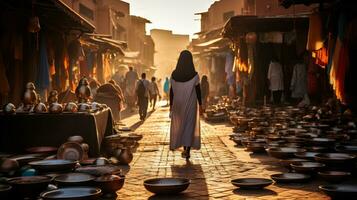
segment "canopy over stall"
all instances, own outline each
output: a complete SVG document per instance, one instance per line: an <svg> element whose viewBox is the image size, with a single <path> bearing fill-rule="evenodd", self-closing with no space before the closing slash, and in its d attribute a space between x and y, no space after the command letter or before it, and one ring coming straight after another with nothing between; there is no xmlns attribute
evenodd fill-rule
<svg viewBox="0 0 357 200"><path fill-rule="evenodd" d="M92 33L96 27L73 10L60 0L43 0L29 1L25 1L2 1L1 4L5 6L9 9L23 9L24 13L22 14L31 15L32 10L28 9L33 7L35 12L41 20L41 23L45 23L48 26L52 25L63 30L78 30L82 32ZM52 22L56 22L55 24Z"/></svg>
<svg viewBox="0 0 357 200"><path fill-rule="evenodd" d="M222 35L225 37L229 38L237 36L242 35L249 32L275 32L273 31L286 32L292 31L295 29L308 29L309 20L307 16L303 16L299 15L300 16L287 16L269 17L247 16L236 16L231 18L226 24L223 30Z"/></svg>

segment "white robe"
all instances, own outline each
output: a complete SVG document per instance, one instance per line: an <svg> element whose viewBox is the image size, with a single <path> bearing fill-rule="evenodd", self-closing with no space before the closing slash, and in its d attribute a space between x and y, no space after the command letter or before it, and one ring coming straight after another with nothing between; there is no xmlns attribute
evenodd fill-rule
<svg viewBox="0 0 357 200"><path fill-rule="evenodd" d="M275 91L284 90L283 73L282 65L277 62L271 62L269 66L269 68L267 78L269 79L270 83L269 88L271 91Z"/></svg>
<svg viewBox="0 0 357 200"><path fill-rule="evenodd" d="M200 149L201 145L200 132L200 126L198 106L198 102L196 93L195 88L199 83L199 76L197 75L189 81L183 82L178 82L171 78L171 85L173 92L174 97L173 98L170 132L170 150L174 150L182 146L186 146L195 149Z"/></svg>

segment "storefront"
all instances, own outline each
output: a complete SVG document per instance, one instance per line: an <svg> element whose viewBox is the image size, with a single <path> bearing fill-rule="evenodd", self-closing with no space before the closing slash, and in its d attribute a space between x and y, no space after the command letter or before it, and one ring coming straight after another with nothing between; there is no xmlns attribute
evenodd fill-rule
<svg viewBox="0 0 357 200"><path fill-rule="evenodd" d="M20 103L22 93L26 82L34 82L38 91L44 99L49 89L55 89L60 92L66 89L70 84L72 75L71 60L78 59L81 55L81 50L78 39L83 32L93 32L95 27L72 10L61 1L51 0L45 0L29 1L23 0L21 1L3 1L0 3L1 7L1 27L0 34L1 42L0 65L0 77L1 81L0 86L0 103L12 102L16 104Z"/></svg>
<svg viewBox="0 0 357 200"><path fill-rule="evenodd" d="M269 65L273 57L277 57L283 67L284 77L285 96L289 97L289 89L292 72L292 68L296 61L297 57L304 52L308 27L308 20L307 16L277 17L236 16L228 20L223 32L223 37L231 39L232 47L235 56L234 63L234 67L236 74L236 78L238 87L243 89L244 102L251 105L258 103L263 103L264 99L269 101L270 93L268 88L267 77Z"/></svg>
<svg viewBox="0 0 357 200"><path fill-rule="evenodd" d="M355 9L357 5L357 1L349 1L345 0L335 1L326 1L322 2L310 0L290 1L292 0L280 0L281 5L287 8L295 4L310 4L319 3L318 8L309 16L310 24L308 37L308 42L306 48L314 58L315 63L323 69L334 92L336 99L351 109L356 110L357 106L357 93L355 88L356 82L355 77L357 72L354 66L356 62L354 55L356 56L357 48L357 22Z"/></svg>

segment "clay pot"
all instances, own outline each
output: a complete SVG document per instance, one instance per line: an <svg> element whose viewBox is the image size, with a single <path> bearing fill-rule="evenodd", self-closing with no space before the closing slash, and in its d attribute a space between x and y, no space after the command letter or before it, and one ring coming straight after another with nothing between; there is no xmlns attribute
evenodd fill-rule
<svg viewBox="0 0 357 200"><path fill-rule="evenodd" d="M48 104L57 103L58 101L58 92L56 90L52 90L49 95L48 100Z"/></svg>
<svg viewBox="0 0 357 200"><path fill-rule="evenodd" d="M91 90L89 86L88 80L84 77L79 81L79 85L77 87L75 91L78 101L78 102L83 103L87 103L91 96Z"/></svg>
<svg viewBox="0 0 357 200"><path fill-rule="evenodd" d="M50 113L61 113L63 110L63 106L61 104L57 103L52 103L49 108Z"/></svg>
<svg viewBox="0 0 357 200"><path fill-rule="evenodd" d="M114 156L118 159L119 163L124 164L129 164L133 159L133 155L130 148L125 148L121 149L119 156L118 153L120 152L116 151L116 154Z"/></svg>
<svg viewBox="0 0 357 200"><path fill-rule="evenodd" d="M64 110L67 112L69 112L74 113L78 111L78 107L75 103L71 102L67 103Z"/></svg>
<svg viewBox="0 0 357 200"><path fill-rule="evenodd" d="M38 103L35 107L34 109L35 113L46 113L47 112L47 108L45 104L43 103Z"/></svg>
<svg viewBox="0 0 357 200"><path fill-rule="evenodd" d="M36 104L38 100L38 96L36 92L35 91L35 87L33 83L32 82L28 82L30 83L27 83L25 92L23 96L23 103L26 105L34 105Z"/></svg>
<svg viewBox="0 0 357 200"><path fill-rule="evenodd" d="M9 104L6 104L3 108L4 113L7 114L11 114L15 113L16 109L15 105L11 103L7 103Z"/></svg>

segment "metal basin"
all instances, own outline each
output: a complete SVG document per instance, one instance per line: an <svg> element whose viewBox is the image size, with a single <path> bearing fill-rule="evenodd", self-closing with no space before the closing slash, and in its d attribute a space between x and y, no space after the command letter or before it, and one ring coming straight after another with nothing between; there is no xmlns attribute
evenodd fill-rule
<svg viewBox="0 0 357 200"><path fill-rule="evenodd" d="M294 157L294 155L295 153L304 152L307 150L299 148L284 147L278 148L279 147L274 147L272 148L268 148L267 151L270 156L277 158L281 158L281 159Z"/></svg>
<svg viewBox="0 0 357 200"><path fill-rule="evenodd" d="M351 154L341 153L323 153L315 155L315 160L321 162L329 164L346 164L346 162L353 162L351 161L355 160L356 156Z"/></svg>
<svg viewBox="0 0 357 200"><path fill-rule="evenodd" d="M325 180L329 182L339 182L344 181L350 177L351 175L351 173L350 172L340 171L320 171L322 172L318 172L318 175Z"/></svg>
<svg viewBox="0 0 357 200"><path fill-rule="evenodd" d="M293 154L296 156L296 157L305 159L314 160L315 155L320 154L317 152L300 152L298 153Z"/></svg>
<svg viewBox="0 0 357 200"><path fill-rule="evenodd" d="M90 186L93 181L96 178L93 176L88 174L80 173L67 173L69 174L65 174L55 177L54 182L59 186Z"/></svg>
<svg viewBox="0 0 357 200"><path fill-rule="evenodd" d="M94 200L98 199L101 195L101 190L97 188L85 187L69 187L67 188L62 188L55 190L44 192L40 195L42 199L47 200Z"/></svg>
<svg viewBox="0 0 357 200"><path fill-rule="evenodd" d="M26 177L17 177L8 179L9 184L13 187L14 194L19 198L33 198L35 197L47 188L48 184L51 182L52 178L47 176L30 176Z"/></svg>
<svg viewBox="0 0 357 200"><path fill-rule="evenodd" d="M321 163L315 162L303 162L299 163L295 163L291 164L292 170L293 168L296 172L303 173L311 173L315 172L320 169L321 169L326 166L325 165Z"/></svg>
<svg viewBox="0 0 357 200"><path fill-rule="evenodd" d="M272 184L273 182L273 181L269 179L259 178L241 178L237 179L231 180L231 183L235 186L239 187L242 189L261 189Z"/></svg>
<svg viewBox="0 0 357 200"><path fill-rule="evenodd" d="M319 186L319 189L334 199L344 199L342 198L349 199L355 199L355 198L357 194L357 185L355 184L336 184L334 185L323 185Z"/></svg>
<svg viewBox="0 0 357 200"><path fill-rule="evenodd" d="M310 180L311 176L307 174L295 173L281 173L279 174L275 174L271 175L271 178L278 183L299 183L306 182Z"/></svg>
<svg viewBox="0 0 357 200"><path fill-rule="evenodd" d="M64 171L68 171L73 170L76 164L76 162L75 161L63 160L59 160L53 159L55 160L46 160L30 162L29 165L36 169L37 170L44 172L53 172Z"/></svg>
<svg viewBox="0 0 357 200"><path fill-rule="evenodd" d="M155 178L153 179L149 179L144 181L144 185L147 190L153 193L158 194L176 194L182 192L187 189L190 183L190 180L185 178Z"/></svg>

